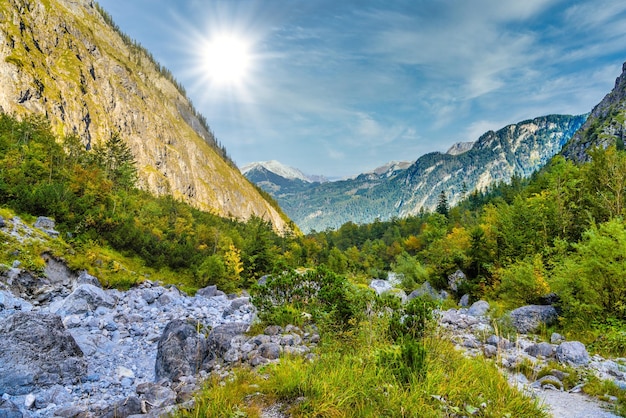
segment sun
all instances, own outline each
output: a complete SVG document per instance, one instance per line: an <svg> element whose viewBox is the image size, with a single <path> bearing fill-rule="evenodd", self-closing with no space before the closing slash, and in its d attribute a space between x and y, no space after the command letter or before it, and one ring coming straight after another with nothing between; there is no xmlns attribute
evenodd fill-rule
<svg viewBox="0 0 626 418"><path fill-rule="evenodd" d="M207 41L203 51L204 59L204 68L207 73L206 76L212 83L222 86L235 85L240 85L244 82L249 71L252 59L249 44L243 38L230 34L220 34L213 37Z"/></svg>

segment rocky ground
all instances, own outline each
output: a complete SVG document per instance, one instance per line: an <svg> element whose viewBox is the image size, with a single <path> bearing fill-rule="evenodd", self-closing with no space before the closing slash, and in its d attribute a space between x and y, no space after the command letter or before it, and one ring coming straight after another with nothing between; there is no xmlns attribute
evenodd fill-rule
<svg viewBox="0 0 626 418"><path fill-rule="evenodd" d="M261 335L248 336L244 334L255 317L255 311L247 296L226 295L213 287L202 288L193 298L173 287L147 281L125 292L102 289L97 279L84 272L75 275L61 262L47 255L46 267L42 278L20 268L19 261L0 269L0 417L20 418L69 417L116 417L142 414L148 417L164 416L175 407L188 405L201 380L210 372L225 373L230 364L248 363L253 366L277 360L282 352L308 356L320 338L315 329L302 330L296 327L267 327ZM513 338L502 334L488 315L489 304L482 300L467 307L438 312L441 335L450 339L467 355L493 358L514 385L542 402L555 417L612 417L611 404L603 404L582 394L580 385L566 391L567 374L554 365L568 365L582 374L593 373L626 389L626 359L605 359L599 356L589 356L583 344L554 334L549 342L540 342L530 333L542 323L556 318L556 313L551 306L526 306L511 312L512 326L517 330ZM0 228L22 228L16 237L23 237L30 232L18 219L10 225L0 223ZM283 417L280 405L272 405L263 413L265 417ZM378 292L388 291L389 284L376 281L371 286ZM419 290L440 298L428 285ZM46 225L47 231L54 233L53 225Z"/></svg>
<svg viewBox="0 0 626 418"><path fill-rule="evenodd" d="M454 309L440 312L439 321L444 336L452 340L458 349L470 356L483 356L494 359L503 372L507 375L511 384L516 386L527 395L537 399L556 418L611 417L618 416L611 412L613 405L607 402L601 402L582 393L582 384L567 390L565 382L568 375L554 365L568 366L582 375L592 373L603 379L614 381L620 387L626 390L626 359L605 359L598 355L590 356L582 343L575 341L567 341L558 334L552 334L550 342L538 341L536 336L518 332L510 339L500 335L492 320L487 315L489 304L484 301L478 301L468 308ZM516 318L515 313L513 324L521 329L533 330L546 318L537 312L548 310L547 306L527 306L519 309L525 317Z"/></svg>

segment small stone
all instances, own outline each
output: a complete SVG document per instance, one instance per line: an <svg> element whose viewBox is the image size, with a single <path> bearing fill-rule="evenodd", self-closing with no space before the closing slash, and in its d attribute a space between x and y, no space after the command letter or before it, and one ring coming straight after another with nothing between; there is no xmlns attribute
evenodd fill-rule
<svg viewBox="0 0 626 418"><path fill-rule="evenodd" d="M565 337L560 334L556 333L552 333L551 335L550 342L552 344L560 344L560 343L565 341L566 340Z"/></svg>
<svg viewBox="0 0 626 418"><path fill-rule="evenodd" d="M487 358L491 358L497 355L497 346L487 344L483 346L483 352L485 357Z"/></svg>
<svg viewBox="0 0 626 418"><path fill-rule="evenodd" d="M459 302L459 306L464 307L468 307L469 305L469 294L464 294L461 298Z"/></svg>
<svg viewBox="0 0 626 418"><path fill-rule="evenodd" d="M276 325L269 325L271 326L266 327L264 331L264 334L270 336L272 336L280 334L282 332L282 328L280 326Z"/></svg>
<svg viewBox="0 0 626 418"><path fill-rule="evenodd" d="M548 358L554 356L554 348L551 344L544 342L539 343L531 345L524 350L529 354L534 357L541 357Z"/></svg>
<svg viewBox="0 0 626 418"><path fill-rule="evenodd" d="M280 345L273 343L267 343L260 345L258 351L261 356L269 360L274 360L279 358L281 350Z"/></svg>
<svg viewBox="0 0 626 418"><path fill-rule="evenodd" d="M24 406L28 409L30 409L34 407L36 399L35 395L31 393L26 395L24 401Z"/></svg>

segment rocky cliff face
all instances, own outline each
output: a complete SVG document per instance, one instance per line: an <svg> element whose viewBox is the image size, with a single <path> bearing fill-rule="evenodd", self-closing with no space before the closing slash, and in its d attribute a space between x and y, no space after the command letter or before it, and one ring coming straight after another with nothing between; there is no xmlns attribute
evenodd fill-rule
<svg viewBox="0 0 626 418"><path fill-rule="evenodd" d="M285 228L286 217L268 203L234 166L223 158L212 134L167 70L161 68L144 49L121 34L90 0L5 0L0 3L0 110L20 116L35 114L45 115L59 136L77 134L87 147L105 139L116 131L129 144L138 164L141 187L158 195L170 194L197 207L220 215L246 219L254 215L270 220L279 231Z"/></svg>
<svg viewBox="0 0 626 418"><path fill-rule="evenodd" d="M349 221L360 223L372 222L378 218L383 220L417 214L421 209L434 210L440 193L444 191L450 203L454 204L473 190L481 190L498 181L508 181L515 174L527 176L541 167L560 150L585 121L587 115L577 116L549 115L507 126L495 132L491 131L484 134L467 149L467 145L455 148L464 152L432 153L423 155L412 164L391 164L380 170L362 174L352 179L322 184L309 184L267 177L259 185L271 194L300 228L305 231L336 228Z"/></svg>
<svg viewBox="0 0 626 418"><path fill-rule="evenodd" d="M595 106L586 122L580 130L574 136L563 150L563 154L566 158L582 162L590 160L586 151L593 147L600 147L605 148L611 145L616 145L620 149L624 148L624 139L626 135L626 65L625 62L622 67L622 74L616 79L614 88L611 92L607 94L599 104Z"/></svg>

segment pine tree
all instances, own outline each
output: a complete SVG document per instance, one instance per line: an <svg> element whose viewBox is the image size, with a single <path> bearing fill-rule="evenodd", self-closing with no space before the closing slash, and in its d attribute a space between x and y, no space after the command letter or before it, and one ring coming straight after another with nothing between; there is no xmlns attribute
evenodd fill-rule
<svg viewBox="0 0 626 418"><path fill-rule="evenodd" d="M449 211L449 206L447 198L445 192L442 190L439 195L438 202L436 209L436 212L447 217L448 217Z"/></svg>

